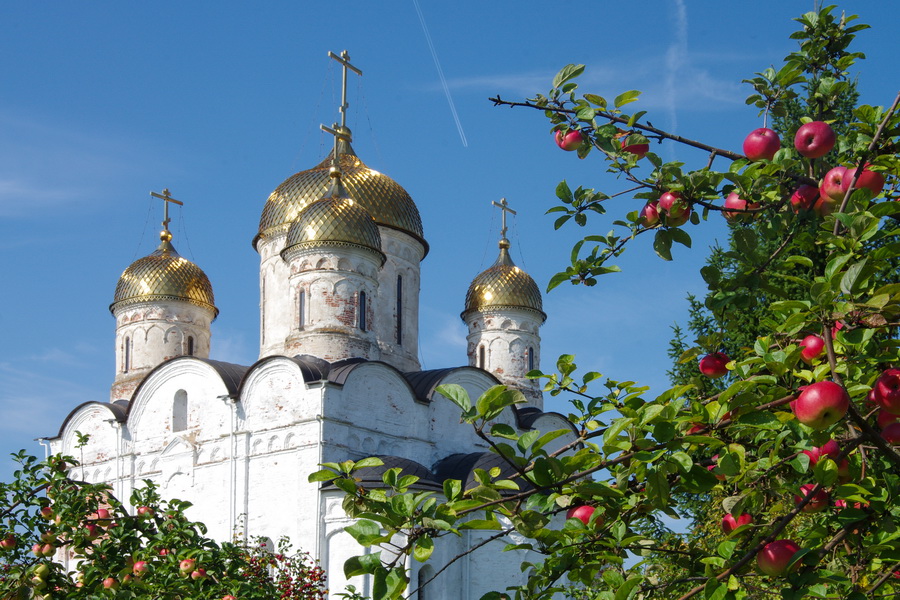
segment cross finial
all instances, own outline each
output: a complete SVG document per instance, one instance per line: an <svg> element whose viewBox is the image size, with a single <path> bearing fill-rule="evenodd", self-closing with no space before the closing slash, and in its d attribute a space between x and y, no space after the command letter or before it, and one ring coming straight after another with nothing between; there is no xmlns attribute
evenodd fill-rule
<svg viewBox="0 0 900 600"><path fill-rule="evenodd" d="M161 194L150 191L150 196L164 200L164 219L162 223L164 231L168 232L168 224L170 223L169 212L168 214L169 203L174 203L183 207L183 202L182 202L171 197L168 189L166 187Z"/></svg>
<svg viewBox="0 0 900 600"><path fill-rule="evenodd" d="M509 213L516 216L517 212L508 207L508 203L506 198L501 198L501 202L492 201L492 205L501 208L501 220L502 224L501 229L501 238L505 240L506 239L507 227L506 217L508 212Z"/></svg>
<svg viewBox="0 0 900 600"><path fill-rule="evenodd" d="M338 172L340 171L339 154L339 142L343 141L348 144L350 140L345 128L341 127L338 123L334 123L331 128L320 123L320 129L334 136L333 163L332 168Z"/></svg>
<svg viewBox="0 0 900 600"><path fill-rule="evenodd" d="M342 96L340 109L341 117L341 128L346 128L346 110L349 105L347 99L347 73L348 69L362 77L362 71L349 63L350 57L348 52L344 49L339 56L329 50L328 56L334 59L342 65Z"/></svg>

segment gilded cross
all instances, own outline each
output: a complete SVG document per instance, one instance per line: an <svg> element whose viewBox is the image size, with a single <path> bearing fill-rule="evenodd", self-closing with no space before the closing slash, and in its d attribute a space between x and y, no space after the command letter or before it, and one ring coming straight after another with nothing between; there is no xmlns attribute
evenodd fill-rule
<svg viewBox="0 0 900 600"><path fill-rule="evenodd" d="M339 141L350 142L350 137L344 132L348 131L337 123L333 123L332 127L325 126L324 124L320 124L320 129L334 136L333 167L339 170L339 154L338 156Z"/></svg>
<svg viewBox="0 0 900 600"><path fill-rule="evenodd" d="M164 200L164 219L162 223L165 230L168 231L168 225L170 221L168 210L169 203L173 203L183 207L183 202L182 202L171 197L168 189L166 187L161 194L150 191L150 196Z"/></svg>
<svg viewBox="0 0 900 600"><path fill-rule="evenodd" d="M508 203L505 198L501 198L501 202L492 201L492 205L500 208L502 217L501 237L505 239L506 238L507 226L506 220L507 212L515 216L517 212L508 207Z"/></svg>
<svg viewBox="0 0 900 600"><path fill-rule="evenodd" d="M339 56L329 50L328 56L334 59L342 65L342 97L340 109L341 115L341 127L346 127L346 110L349 105L347 99L347 79L348 69L362 77L362 71L349 63L350 57L348 52L345 49Z"/></svg>

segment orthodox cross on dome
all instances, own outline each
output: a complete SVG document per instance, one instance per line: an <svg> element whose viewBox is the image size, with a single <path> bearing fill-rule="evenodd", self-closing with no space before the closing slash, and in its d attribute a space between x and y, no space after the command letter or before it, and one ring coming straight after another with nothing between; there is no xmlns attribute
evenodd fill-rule
<svg viewBox="0 0 900 600"><path fill-rule="evenodd" d="M340 173L339 154L339 142L342 141L349 143L350 141L350 137L346 132L346 128L341 127L338 123L334 123L331 128L323 124L320 124L320 129L334 136L333 164L333 168L336 172Z"/></svg>
<svg viewBox="0 0 900 600"><path fill-rule="evenodd" d="M340 109L341 117L340 127L346 128L346 110L349 105L347 99L347 75L348 69L362 77L362 71L349 63L350 57L348 52L344 49L339 56L329 50L328 55L342 65L342 96Z"/></svg>
<svg viewBox="0 0 900 600"><path fill-rule="evenodd" d="M164 200L164 219L162 223L165 231L168 231L168 225L170 221L168 209L169 207L169 203L173 203L183 207L183 202L172 198L168 189L166 187L161 194L150 191L150 196Z"/></svg>
<svg viewBox="0 0 900 600"><path fill-rule="evenodd" d="M501 229L501 238L506 240L507 226L506 217L508 212L513 215L518 214L514 210L508 207L508 203L505 198L501 198L501 202L492 201L492 205L497 207L501 209L501 220L502 224Z"/></svg>

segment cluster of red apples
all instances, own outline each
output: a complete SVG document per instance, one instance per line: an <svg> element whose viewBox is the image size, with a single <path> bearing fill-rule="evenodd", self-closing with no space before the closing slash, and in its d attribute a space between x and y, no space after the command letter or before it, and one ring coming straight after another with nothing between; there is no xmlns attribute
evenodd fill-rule
<svg viewBox="0 0 900 600"><path fill-rule="evenodd" d="M850 397L843 387L832 381L821 381L802 388L797 398L789 404L798 421L815 430L824 430L841 420L849 410ZM867 397L871 405L880 409L877 419L884 440L893 445L900 444L900 368L889 368L880 375ZM760 571L771 576L782 576L790 570L793 557L801 550L797 543L788 539L772 541L762 548L756 557ZM832 439L819 447L802 451L809 459L810 466L815 466L823 457L837 462L839 480L847 481L850 475L848 458L840 458L840 446ZM813 484L800 485L799 494L793 498L797 504L807 500L802 510L806 512L820 512L832 503L828 491ZM722 352L704 355L699 364L700 372L711 379L727 375L730 358ZM825 342L819 335L808 335L800 343L800 360L810 365L825 354ZM725 535L730 535L740 528L751 525L753 521L752 514L742 513L738 515L727 514L722 518L721 527ZM833 504L838 511L848 507L846 500L838 499ZM701 426L695 425L688 433L696 433ZM857 502L852 507L859 509L865 506Z"/></svg>
<svg viewBox="0 0 900 600"><path fill-rule="evenodd" d="M822 217L834 212L840 205L858 171L852 167L835 166L826 173L818 186L802 184L795 189L790 198L790 205L794 212L813 211ZM662 223L670 227L678 227L686 223L691 217L691 204L676 191L666 191L657 199L649 202L640 210L639 219L643 227L652 228ZM804 157L812 159L821 158L833 149L836 143L836 136L830 125L823 121L811 121L799 126L794 138L794 148ZM776 132L768 128L758 128L751 132L743 142L743 154L751 161L772 160L781 146L781 140ZM722 215L729 220L751 221L761 204L743 199L738 192L732 192L724 200ZM869 169L867 164L862 169L857 178L854 189L869 189L874 197L881 193L885 185L885 177L880 173ZM576 151L587 139L580 130L570 130L565 133L559 129L553 135L558 146L565 151ZM649 150L649 144L627 144L627 136L620 141L622 151L633 154L640 160Z"/></svg>

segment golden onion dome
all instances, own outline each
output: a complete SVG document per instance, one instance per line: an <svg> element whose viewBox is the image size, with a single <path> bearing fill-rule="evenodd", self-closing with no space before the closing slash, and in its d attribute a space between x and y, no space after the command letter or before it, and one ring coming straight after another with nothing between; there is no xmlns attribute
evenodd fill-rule
<svg viewBox="0 0 900 600"><path fill-rule="evenodd" d="M215 306L212 286L206 274L195 264L179 255L171 243L172 235L167 229L160 233L161 242L157 250L148 256L137 260L125 269L117 284L113 302L110 306L111 313L122 307L143 302L166 301L183 301L212 310L215 318L219 312Z"/></svg>
<svg viewBox="0 0 900 600"><path fill-rule="evenodd" d="M536 283L530 276L514 264L509 255L509 242L505 238L500 241L500 255L492 266L475 277L469 287L465 302L465 309L460 316L465 319L470 312L498 309L516 308L537 311L544 321L546 317L542 310L542 296Z"/></svg>
<svg viewBox="0 0 900 600"><path fill-rule="evenodd" d="M400 230L412 236L422 243L427 254L428 246L424 239L420 214L410 195L393 179L366 166L356 155L348 142L340 141L338 149L340 169L343 173L343 183L349 193L371 216L377 224ZM259 239L287 230L303 209L326 195L330 185L329 174L335 154L331 153L314 168L294 174L277 187L268 198L261 215L258 233L253 242L255 248Z"/></svg>
<svg viewBox="0 0 900 600"><path fill-rule="evenodd" d="M290 249L312 247L323 245L346 245L366 248L379 254L383 263L385 258L381 250L381 236L377 226L371 215L363 207L347 194L341 182L342 178L337 172L334 176L332 187L324 198L306 206L291 224L288 232L283 257Z"/></svg>

